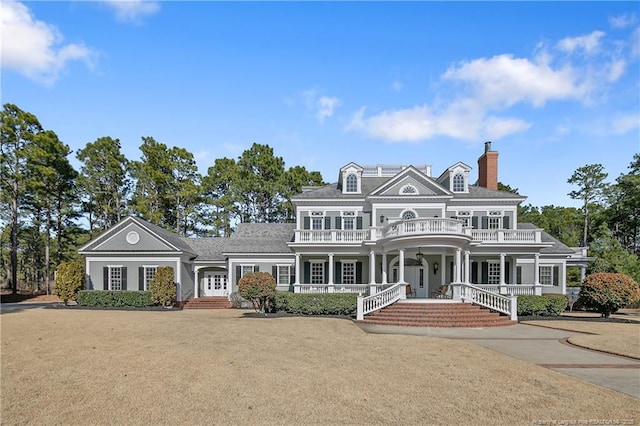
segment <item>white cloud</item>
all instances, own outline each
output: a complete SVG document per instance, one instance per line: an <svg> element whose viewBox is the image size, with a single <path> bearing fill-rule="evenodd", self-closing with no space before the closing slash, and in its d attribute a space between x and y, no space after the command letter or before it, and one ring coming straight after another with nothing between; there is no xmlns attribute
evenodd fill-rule
<svg viewBox="0 0 640 426"><path fill-rule="evenodd" d="M509 106L521 102L528 102L537 107L543 106L548 100L555 99L580 98L585 94L585 88L577 84L577 77L573 69L569 65L554 70L548 63L548 57L544 53L536 57L536 63L524 58L514 58L510 55L500 55L487 59L483 58L463 63L456 67L452 67L444 73L443 79L462 82L474 93L474 97L489 106Z"/></svg>
<svg viewBox="0 0 640 426"><path fill-rule="evenodd" d="M637 15L633 14L624 14L619 16L609 17L609 23L613 28L620 29L624 29L634 25L637 21Z"/></svg>
<svg viewBox="0 0 640 426"><path fill-rule="evenodd" d="M131 22L136 23L140 22L143 18L154 14L160 10L160 3L156 1L138 0L102 0L104 4L111 8L115 13L117 19L122 22Z"/></svg>
<svg viewBox="0 0 640 426"><path fill-rule="evenodd" d="M402 82L396 80L392 82L391 86L392 90L396 92L400 92L402 90L403 86Z"/></svg>
<svg viewBox="0 0 640 426"><path fill-rule="evenodd" d="M88 66L92 66L92 60L96 55L94 51L82 44L75 43L63 44L63 36L55 26L46 23L35 19L28 8L20 2L10 0L0 2L2 37L2 68L12 69L38 82L49 85L53 84L70 61L84 61Z"/></svg>
<svg viewBox="0 0 640 426"><path fill-rule="evenodd" d="M559 49L568 53L573 53L578 50L582 50L587 54L593 54L599 51L601 47L601 40L605 35L605 33L601 31L593 31L592 33L587 35L574 37L568 37L561 40L558 44Z"/></svg>
<svg viewBox="0 0 640 426"><path fill-rule="evenodd" d="M336 97L331 97L323 96L318 99L317 104L317 117L319 122L323 123L326 118L333 116L334 109L340 105L340 100Z"/></svg>
<svg viewBox="0 0 640 426"><path fill-rule="evenodd" d="M636 113L632 113L624 115L615 118L611 123L611 130L612 134L617 135L622 135L634 130L640 128L640 116Z"/></svg>

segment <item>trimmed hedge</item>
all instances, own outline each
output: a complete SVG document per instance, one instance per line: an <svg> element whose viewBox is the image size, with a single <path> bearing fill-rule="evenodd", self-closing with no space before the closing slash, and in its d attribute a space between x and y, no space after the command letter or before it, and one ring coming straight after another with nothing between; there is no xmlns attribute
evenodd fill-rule
<svg viewBox="0 0 640 426"><path fill-rule="evenodd" d="M76 296L76 301L79 306L99 307L139 307L152 306L153 304L150 291L115 291L93 290L81 290Z"/></svg>
<svg viewBox="0 0 640 426"><path fill-rule="evenodd" d="M565 310L568 304L568 300L566 296L559 294L547 294L538 296L534 295L526 296L519 296L517 299L517 312L519 316L558 316Z"/></svg>
<svg viewBox="0 0 640 426"><path fill-rule="evenodd" d="M355 315L357 308L357 294L298 294L286 292L277 292L275 296L274 306L275 311L295 314L314 315Z"/></svg>

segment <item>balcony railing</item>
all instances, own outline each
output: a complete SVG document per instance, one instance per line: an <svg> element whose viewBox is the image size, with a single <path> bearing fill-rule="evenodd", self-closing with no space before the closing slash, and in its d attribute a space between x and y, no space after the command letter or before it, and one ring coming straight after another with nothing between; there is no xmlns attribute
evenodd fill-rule
<svg viewBox="0 0 640 426"><path fill-rule="evenodd" d="M365 241L374 241L384 238L390 238L414 235L464 235L470 237L474 240L486 243L506 243L510 244L529 243L542 243L541 229L472 229L464 226L461 220L446 218L420 218L396 222L388 224L383 227L372 227L368 229L350 230L295 230L295 243L334 244L359 244Z"/></svg>
<svg viewBox="0 0 640 426"><path fill-rule="evenodd" d="M440 218L425 218L421 219L412 219L393 223L385 226L382 230L382 236L385 238L408 235L423 234L464 234L463 226L461 221L456 219Z"/></svg>

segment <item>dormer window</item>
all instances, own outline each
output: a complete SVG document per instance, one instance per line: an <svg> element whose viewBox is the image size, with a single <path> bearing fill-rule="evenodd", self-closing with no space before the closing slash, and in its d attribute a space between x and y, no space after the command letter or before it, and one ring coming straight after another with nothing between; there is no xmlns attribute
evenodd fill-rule
<svg viewBox="0 0 640 426"><path fill-rule="evenodd" d="M358 178L356 174L349 174L346 178L345 192L350 193L357 193L358 191Z"/></svg>
<svg viewBox="0 0 640 426"><path fill-rule="evenodd" d="M402 187L400 191L401 194L418 194L418 192L416 188L412 185L407 185L403 187Z"/></svg>
<svg viewBox="0 0 640 426"><path fill-rule="evenodd" d="M452 187L452 191L455 192L465 192L465 179L464 175L460 174L455 174L453 177Z"/></svg>

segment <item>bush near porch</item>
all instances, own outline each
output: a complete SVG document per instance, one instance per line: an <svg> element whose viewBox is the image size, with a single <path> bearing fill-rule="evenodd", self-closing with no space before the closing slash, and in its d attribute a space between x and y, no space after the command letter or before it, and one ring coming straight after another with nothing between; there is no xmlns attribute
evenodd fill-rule
<svg viewBox="0 0 640 426"><path fill-rule="evenodd" d="M116 291L94 290L81 290L76 296L76 301L79 306L96 307L142 307L151 306L154 304L151 296L151 292L147 291Z"/></svg>
<svg viewBox="0 0 640 426"><path fill-rule="evenodd" d="M608 317L613 313L626 306L635 306L640 300L640 285L633 278L628 275L620 273L595 273L586 277L581 287L580 296L579 301L586 307L597 312L601 313L603 317Z"/></svg>
<svg viewBox="0 0 640 426"><path fill-rule="evenodd" d="M273 307L276 312L285 312L294 314L313 315L355 315L357 308L357 294L348 293L344 294L300 294L285 292L278 292L275 296L274 306Z"/></svg>
<svg viewBox="0 0 640 426"><path fill-rule="evenodd" d="M568 300L566 296L557 294L549 294L545 295L537 295L519 296L517 299L517 310L518 316L559 316L566 308L568 304Z"/></svg>

